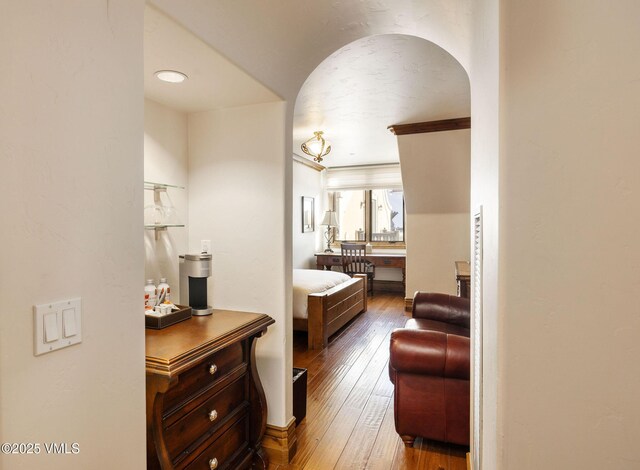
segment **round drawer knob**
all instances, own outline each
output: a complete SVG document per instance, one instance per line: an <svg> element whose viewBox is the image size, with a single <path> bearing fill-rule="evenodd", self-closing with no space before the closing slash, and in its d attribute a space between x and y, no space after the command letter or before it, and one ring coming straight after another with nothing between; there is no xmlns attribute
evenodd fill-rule
<svg viewBox="0 0 640 470"><path fill-rule="evenodd" d="M214 375L216 373L218 369L216 365L215 364L211 364L209 368L209 371L210 375Z"/></svg>
<svg viewBox="0 0 640 470"><path fill-rule="evenodd" d="M210 411L208 415L211 422L215 421L217 419L218 415L217 411L215 409L211 411Z"/></svg>
<svg viewBox="0 0 640 470"><path fill-rule="evenodd" d="M209 466L211 470L217 469L218 465L218 461L217 458L213 458L209 460Z"/></svg>

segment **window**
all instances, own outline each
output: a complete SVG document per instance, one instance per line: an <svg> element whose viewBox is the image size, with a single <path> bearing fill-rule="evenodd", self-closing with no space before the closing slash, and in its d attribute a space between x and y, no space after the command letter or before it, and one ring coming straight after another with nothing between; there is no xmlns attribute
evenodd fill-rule
<svg viewBox="0 0 640 470"><path fill-rule="evenodd" d="M370 241L393 242L404 241L404 206L403 191L399 190L385 189L378 189L369 191L370 195L371 226Z"/></svg>
<svg viewBox="0 0 640 470"><path fill-rule="evenodd" d="M366 212L365 191L352 190L348 191L339 191L334 193L334 206L339 226L336 228L335 239L345 241L366 241L366 235L365 231L366 225Z"/></svg>
<svg viewBox="0 0 640 470"><path fill-rule="evenodd" d="M403 191L398 189L374 189L370 190L352 190L336 191L329 194L331 200L338 219L338 226L335 230L335 241L362 241L380 245L387 244L404 243L404 223L405 217Z"/></svg>

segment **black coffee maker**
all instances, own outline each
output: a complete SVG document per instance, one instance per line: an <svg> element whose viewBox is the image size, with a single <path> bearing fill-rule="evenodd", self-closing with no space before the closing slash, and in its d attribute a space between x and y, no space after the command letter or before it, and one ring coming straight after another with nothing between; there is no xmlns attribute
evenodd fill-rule
<svg viewBox="0 0 640 470"><path fill-rule="evenodd" d="M207 290L207 279L211 274L212 254L186 254L179 256L180 298L180 303L191 307L193 316L202 316L212 314L212 307L208 305Z"/></svg>

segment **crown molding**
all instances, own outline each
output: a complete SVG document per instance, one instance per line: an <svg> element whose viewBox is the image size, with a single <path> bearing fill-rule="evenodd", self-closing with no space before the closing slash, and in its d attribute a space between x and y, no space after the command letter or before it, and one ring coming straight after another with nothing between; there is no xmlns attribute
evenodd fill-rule
<svg viewBox="0 0 640 470"><path fill-rule="evenodd" d="M465 118L460 118L423 122L404 124L399 124L388 126L388 128L394 135L405 135L412 134L436 132L456 130L467 129L471 128L471 117L463 117Z"/></svg>
<svg viewBox="0 0 640 470"><path fill-rule="evenodd" d="M293 160L298 163L302 164L320 172L326 169L327 168L318 163L303 157L299 155L294 153L293 156Z"/></svg>

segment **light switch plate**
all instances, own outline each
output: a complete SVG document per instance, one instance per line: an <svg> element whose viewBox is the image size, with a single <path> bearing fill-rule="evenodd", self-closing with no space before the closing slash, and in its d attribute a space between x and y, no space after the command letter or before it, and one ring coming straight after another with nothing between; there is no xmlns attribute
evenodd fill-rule
<svg viewBox="0 0 640 470"><path fill-rule="evenodd" d="M42 304L34 306L33 310L34 316L34 355L37 356L76 344L82 342L81 313L81 298L75 298L59 302ZM45 328L48 326L50 333L56 329L58 339L50 342L46 342ZM55 325L52 319L55 318Z"/></svg>
<svg viewBox="0 0 640 470"><path fill-rule="evenodd" d="M59 338L57 312L44 313L44 343L51 343L57 341Z"/></svg>

